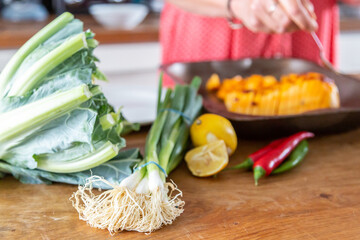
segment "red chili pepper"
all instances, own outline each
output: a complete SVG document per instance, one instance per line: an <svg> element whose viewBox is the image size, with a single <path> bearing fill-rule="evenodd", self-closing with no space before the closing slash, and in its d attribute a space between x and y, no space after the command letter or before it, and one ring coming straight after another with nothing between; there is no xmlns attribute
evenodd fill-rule
<svg viewBox="0 0 360 240"><path fill-rule="evenodd" d="M254 163L253 167L254 173L255 185L257 185L260 177L267 176L278 166L281 164L297 145L303 140L309 138L314 137L314 134L310 132L299 132L289 137L282 141L279 145L262 156L259 160Z"/></svg>
<svg viewBox="0 0 360 240"><path fill-rule="evenodd" d="M255 152L251 154L241 163L230 168L231 169L240 169L244 168L247 169L251 169L254 163L257 161L264 155L273 149L286 139L287 138L281 138L283 139L278 139L273 141L269 144Z"/></svg>

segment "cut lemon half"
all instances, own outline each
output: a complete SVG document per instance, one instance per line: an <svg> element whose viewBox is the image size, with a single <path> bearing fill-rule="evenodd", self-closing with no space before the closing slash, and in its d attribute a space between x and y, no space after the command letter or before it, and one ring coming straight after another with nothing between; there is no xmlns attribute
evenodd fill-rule
<svg viewBox="0 0 360 240"><path fill-rule="evenodd" d="M193 149L188 152L185 156L185 160L189 169L194 176L202 177L206 177L214 175L218 173L228 165L229 159L225 142L222 140L217 140L207 144Z"/></svg>
<svg viewBox="0 0 360 240"><path fill-rule="evenodd" d="M217 140L224 140L226 145L228 154L231 155L233 154L237 147L237 137L234 128L229 120L221 116L214 114L207 113L202 115L195 120L190 129L190 135L193 143L195 147L201 146Z"/></svg>

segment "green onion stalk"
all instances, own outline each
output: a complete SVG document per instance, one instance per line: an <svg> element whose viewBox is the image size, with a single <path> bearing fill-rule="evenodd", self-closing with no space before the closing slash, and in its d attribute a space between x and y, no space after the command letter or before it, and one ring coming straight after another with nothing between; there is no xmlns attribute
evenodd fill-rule
<svg viewBox="0 0 360 240"><path fill-rule="evenodd" d="M182 193L173 182L167 182L166 177L181 161L188 147L189 129L192 123L200 113L202 106L202 98L197 93L201 80L196 76L189 85L176 85L174 89L168 89L161 101L162 91L162 78L160 78L157 116L149 132L146 140L144 157L132 174L116 186L112 185L113 189L104 192L98 195L92 192L92 183L105 180L96 176L91 177L84 186L79 186L79 190L72 195L73 204L79 213L81 219L86 221L91 226L103 229L108 229L112 234L123 230L145 232L151 232L165 225L171 224L183 211L184 202L180 199Z"/></svg>

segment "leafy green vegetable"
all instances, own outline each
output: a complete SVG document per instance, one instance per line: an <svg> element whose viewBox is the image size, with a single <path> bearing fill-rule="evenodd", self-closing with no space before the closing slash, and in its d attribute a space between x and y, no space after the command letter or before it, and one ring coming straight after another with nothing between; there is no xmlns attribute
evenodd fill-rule
<svg viewBox="0 0 360 240"><path fill-rule="evenodd" d="M109 163L105 163L114 157L119 161L118 151L125 146L125 140L120 136L139 127L126 121L121 112L115 112L99 88L93 81L97 78L101 80L106 80L105 76L96 67L97 58L93 55L93 50L98 44L90 30L83 32L83 23L75 18L69 13L64 13L30 39L11 59L0 74L0 155L1 163L0 172L10 173L19 178L24 182L33 183L56 181L78 184L80 177L89 176L87 169L96 170L110 168L120 170L129 168L134 164L133 160L118 164L113 160ZM124 177L113 170L108 177L120 176L116 181L120 180Z"/></svg>
<svg viewBox="0 0 360 240"><path fill-rule="evenodd" d="M20 48L17 52L11 59L0 74L0 97L4 96L6 89L7 85L16 72L20 72L18 70L19 66L23 63L25 58L31 54L38 46L47 41L51 37L54 39L63 38L72 34L72 30L81 31L82 29L82 24L80 29L76 29L73 25L74 19L73 15L69 13L65 13L60 16L41 30L36 34ZM70 25L70 27L66 27Z"/></svg>
<svg viewBox="0 0 360 240"><path fill-rule="evenodd" d="M118 184L132 173L132 167L138 163L141 157L138 149L129 149L121 152L113 159L97 167L84 171L73 173L62 174L49 172L35 169L30 169L13 166L4 162L0 161L0 172L11 174L25 184L50 184L53 182L57 182L71 184L84 184L87 178L91 177L93 175L103 176L108 181L113 184ZM95 188L108 189L112 187L100 181L93 184Z"/></svg>

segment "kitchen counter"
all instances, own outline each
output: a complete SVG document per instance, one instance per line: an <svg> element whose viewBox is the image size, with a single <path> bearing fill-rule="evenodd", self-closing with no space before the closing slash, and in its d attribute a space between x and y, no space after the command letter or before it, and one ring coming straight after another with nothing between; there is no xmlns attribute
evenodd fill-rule
<svg viewBox="0 0 360 240"><path fill-rule="evenodd" d="M231 171L219 174L216 178L194 178L183 163L169 176L183 192L183 199L186 203L184 212L173 224L148 235L132 232L123 232L111 237L107 231L91 228L78 219L78 215L68 199L78 187L60 184L48 185L25 185L8 176L0 181L0 239L167 239L323 239L354 239L360 235L360 180L359 176L360 162L360 129L337 135L319 136L309 141L310 151L303 163L290 172L260 180L259 186L255 187L251 172L239 171ZM240 140L238 150L231 158L230 166L240 162L250 153L263 146L266 142ZM129 147L144 147L146 130L126 136Z"/></svg>
<svg viewBox="0 0 360 240"><path fill-rule="evenodd" d="M155 14L150 14L142 23L132 30L110 30L103 27L99 24L89 15L76 15L76 17L84 22L85 29L90 29L96 33L96 38L101 44L118 43L152 42L158 41L159 20L159 16ZM25 42L54 18L52 15L46 22L36 22L14 23L8 22L0 18L0 48L17 48L24 44Z"/></svg>
<svg viewBox="0 0 360 240"><path fill-rule="evenodd" d="M127 43L155 42L159 40L159 14L151 14L138 26L132 30L110 30L105 28L99 24L89 15L76 15L76 17L83 21L87 29L89 28L96 33L96 39L102 44ZM0 49L9 48L17 48L24 44L27 40L48 23L56 16L51 16L46 22L10 23L0 18ZM360 31L360 19L341 19L340 24L340 28L342 32Z"/></svg>
<svg viewBox="0 0 360 240"><path fill-rule="evenodd" d="M360 19L346 18L344 18L340 20L340 30L343 32L359 32L360 30Z"/></svg>

